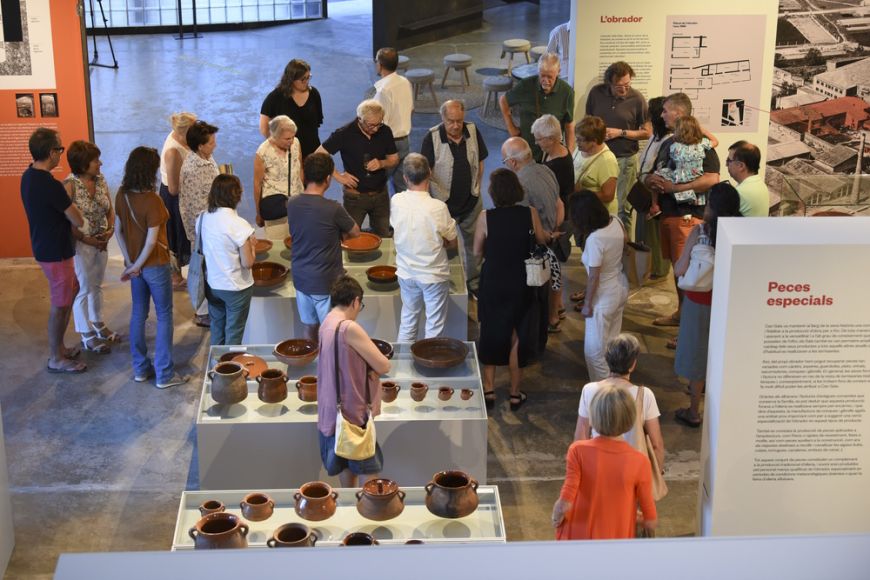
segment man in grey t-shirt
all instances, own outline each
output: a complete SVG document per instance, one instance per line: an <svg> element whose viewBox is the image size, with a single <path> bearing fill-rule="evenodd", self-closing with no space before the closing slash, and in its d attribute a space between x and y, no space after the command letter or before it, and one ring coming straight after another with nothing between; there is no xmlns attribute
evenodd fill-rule
<svg viewBox="0 0 870 580"><path fill-rule="evenodd" d="M298 311L309 338L317 342L319 327L330 310L330 290L332 285L344 272L340 241L360 236L360 228L343 207L336 202L324 198L324 194L329 187L335 163L326 153L313 153L306 158L303 164L305 189L300 195L291 197L288 203L288 223L292 241L291 268L294 286L296 290Z"/></svg>

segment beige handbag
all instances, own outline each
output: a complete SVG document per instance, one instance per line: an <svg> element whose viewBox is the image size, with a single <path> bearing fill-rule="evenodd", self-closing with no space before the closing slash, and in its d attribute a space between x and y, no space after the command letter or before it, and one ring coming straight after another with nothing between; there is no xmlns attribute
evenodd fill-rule
<svg viewBox="0 0 870 580"><path fill-rule="evenodd" d="M341 322L336 327L334 339L335 355L335 374L337 397L336 395L337 410L334 453L338 456L348 460L363 461L374 456L376 452L376 437L374 421L369 412L365 427L358 426L346 420L341 409L341 400L339 358L338 351L339 333ZM368 405L368 387L366 391Z"/></svg>
<svg viewBox="0 0 870 580"><path fill-rule="evenodd" d="M635 425L635 431L636 443L634 447L643 453L644 449L651 465L652 475L652 491L654 500L658 501L665 497L668 492L668 488L663 476L662 469L655 454L649 435L645 432L644 425L644 409L643 400L645 387L638 385L638 392L636 400L637 414Z"/></svg>

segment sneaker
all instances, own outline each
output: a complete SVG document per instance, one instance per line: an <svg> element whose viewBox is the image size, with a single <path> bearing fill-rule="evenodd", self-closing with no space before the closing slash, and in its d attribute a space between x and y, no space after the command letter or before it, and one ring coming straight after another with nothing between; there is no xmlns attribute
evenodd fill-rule
<svg viewBox="0 0 870 580"><path fill-rule="evenodd" d="M185 376L175 374L167 380L162 382L157 382L155 386L159 389L164 389L184 384L189 381L189 377L185 375Z"/></svg>
<svg viewBox="0 0 870 580"><path fill-rule="evenodd" d="M134 375L133 380L138 383L142 383L146 382L154 376L154 372L152 368L150 370L143 374Z"/></svg>

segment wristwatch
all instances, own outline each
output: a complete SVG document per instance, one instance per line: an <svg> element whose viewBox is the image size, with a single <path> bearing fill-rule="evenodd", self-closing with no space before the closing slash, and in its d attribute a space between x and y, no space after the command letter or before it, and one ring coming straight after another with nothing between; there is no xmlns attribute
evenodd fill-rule
<svg viewBox="0 0 870 580"><path fill-rule="evenodd" d="M624 128L621 132L621 137L626 138L627 136L627 130L625 129Z"/></svg>

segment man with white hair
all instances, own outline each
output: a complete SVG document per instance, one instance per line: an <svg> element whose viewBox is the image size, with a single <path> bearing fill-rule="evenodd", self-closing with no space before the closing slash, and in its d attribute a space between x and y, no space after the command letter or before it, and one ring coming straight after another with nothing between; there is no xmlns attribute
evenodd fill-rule
<svg viewBox="0 0 870 580"><path fill-rule="evenodd" d="M359 226L364 220L368 216L372 230L381 237L390 237L390 204L387 187L387 170L398 165L398 155L392 132L383 122L385 110L377 100L369 99L361 102L357 108L357 119L335 130L317 151L333 155L340 152L344 171L334 170L333 177L342 185L344 206Z"/></svg>
<svg viewBox="0 0 870 580"><path fill-rule="evenodd" d="M499 97L499 104L507 130L511 136L520 136L531 145L534 159L540 162L543 152L536 146L531 130L532 123L543 114L551 114L559 120L565 135L565 142L570 152L574 150L575 143L573 113L574 109L574 92L572 87L559 77L560 69L559 55L548 52L541 57L538 63L538 74L518 81L511 90ZM518 107L520 119L519 128L514 124L511 113L511 107Z"/></svg>

